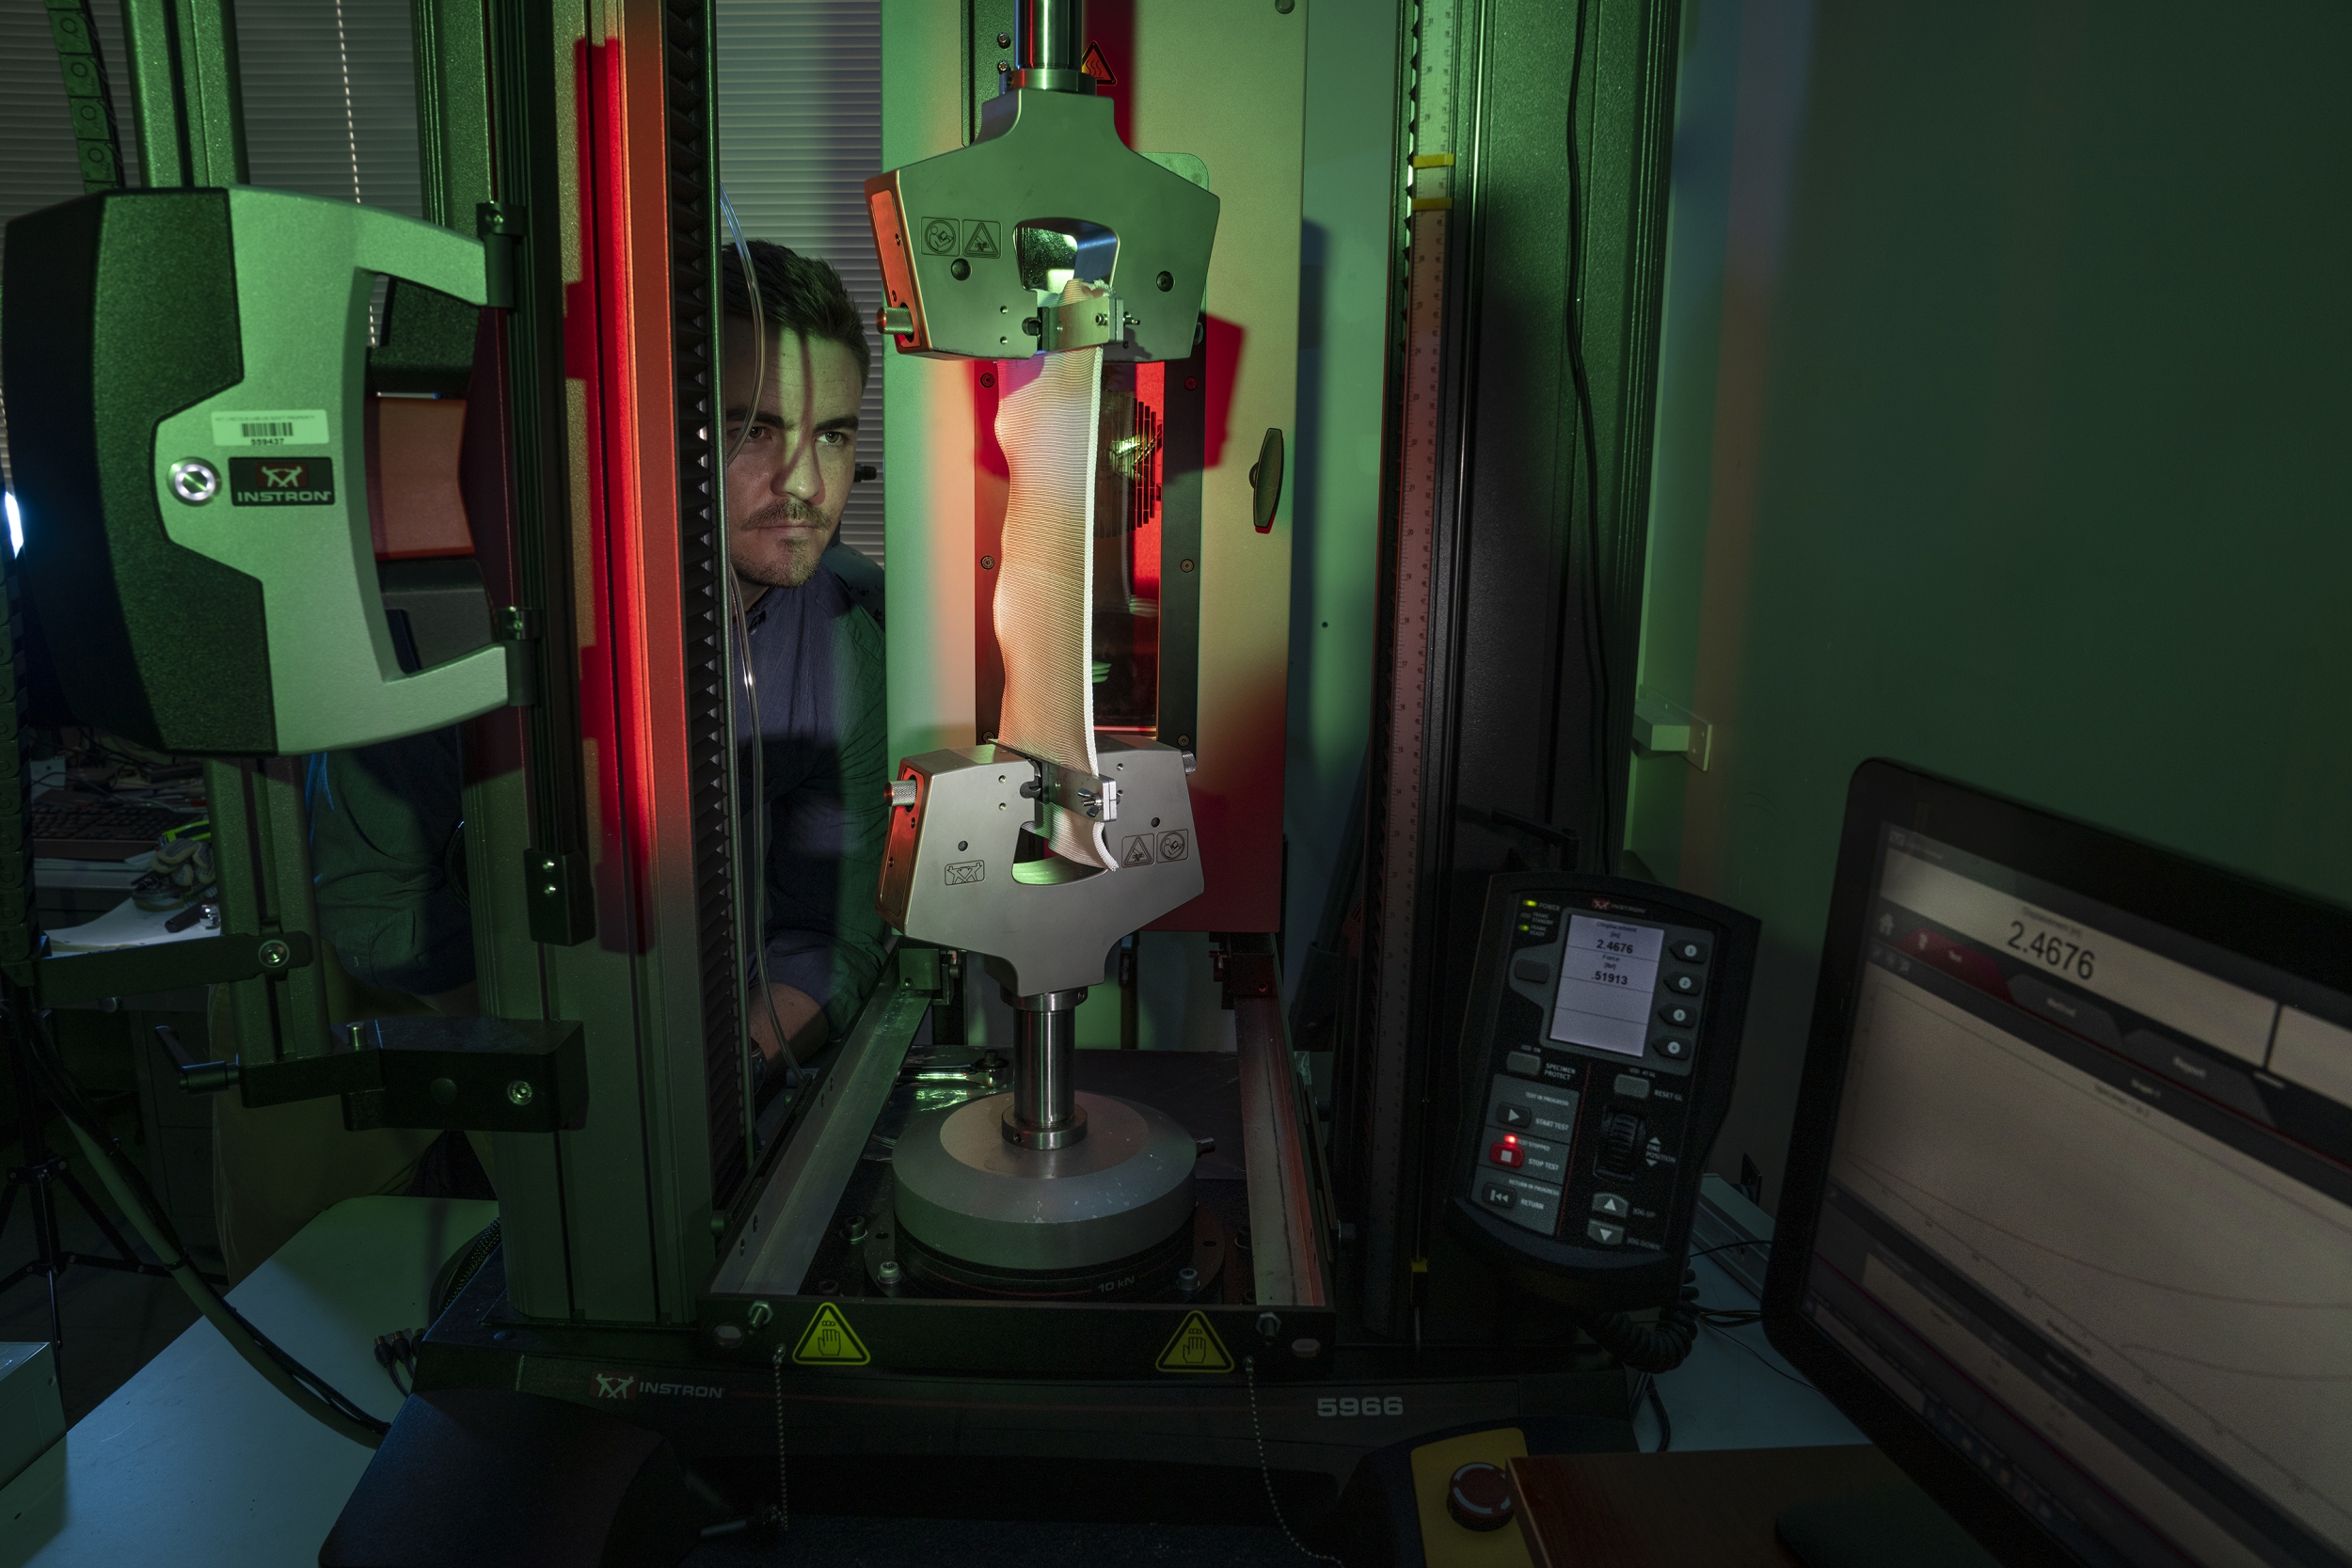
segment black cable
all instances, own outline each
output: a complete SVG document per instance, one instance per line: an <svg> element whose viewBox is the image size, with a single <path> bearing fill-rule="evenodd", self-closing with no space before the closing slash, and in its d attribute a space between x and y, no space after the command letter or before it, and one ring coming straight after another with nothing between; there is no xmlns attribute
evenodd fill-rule
<svg viewBox="0 0 2352 1568"><path fill-rule="evenodd" d="M1614 730L1600 578L1603 544L1598 487L1595 405L1583 346L1583 218L1584 184L1577 126L1590 0L1578 0L1565 122L1568 194L1565 295L1563 304L1563 332L1575 400L1582 459L1589 558L1582 582L1588 683L1593 708L1594 770L1598 807L1595 848L1600 872L1613 875L1616 860L1613 789L1610 759ZM1572 563L1574 531L1570 530Z"/></svg>
<svg viewBox="0 0 2352 1568"><path fill-rule="evenodd" d="M1597 1314L1570 1313L1572 1321L1622 1364L1637 1371L1655 1374L1672 1370L1686 1361L1693 1347L1700 1320L1694 1272L1686 1267L1682 1284L1675 1300L1660 1309L1655 1324L1644 1324L1626 1312Z"/></svg>
<svg viewBox="0 0 2352 1568"><path fill-rule="evenodd" d="M1663 1403L1661 1391L1655 1376L1647 1380L1645 1392L1647 1400L1658 1419L1660 1430L1660 1438L1654 1452L1664 1452L1670 1449L1672 1442L1672 1428L1670 1417Z"/></svg>
<svg viewBox="0 0 2352 1568"><path fill-rule="evenodd" d="M1686 1256L1690 1258L1703 1257L1718 1252L1745 1247L1758 1248L1769 1255L1772 1243L1768 1240L1745 1240L1721 1243L1689 1252Z"/></svg>
<svg viewBox="0 0 2352 1568"><path fill-rule="evenodd" d="M1708 1327L1714 1328L1719 1335L1749 1354L1769 1370L1803 1387L1812 1389L1814 1386L1804 1379L1774 1366L1751 1345L1719 1325L1708 1323Z"/></svg>
<svg viewBox="0 0 2352 1568"><path fill-rule="evenodd" d="M7 990L12 1034L44 1095L115 1170L123 1189L144 1212L147 1227L169 1245L175 1257L159 1259L189 1291L200 1290L239 1332L282 1373L344 1420L379 1437L390 1428L302 1364L250 1323L193 1264L184 1243L142 1172L89 1105L78 1082L64 1066L44 1018L13 985Z"/></svg>

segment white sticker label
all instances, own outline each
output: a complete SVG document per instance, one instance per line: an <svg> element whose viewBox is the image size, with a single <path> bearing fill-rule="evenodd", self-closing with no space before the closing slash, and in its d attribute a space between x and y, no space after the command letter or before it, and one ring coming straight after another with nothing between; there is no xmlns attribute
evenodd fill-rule
<svg viewBox="0 0 2352 1568"><path fill-rule="evenodd" d="M327 415L324 409L300 410L262 410L215 411L211 417L215 445L224 448L270 448L293 445L324 445L329 442Z"/></svg>

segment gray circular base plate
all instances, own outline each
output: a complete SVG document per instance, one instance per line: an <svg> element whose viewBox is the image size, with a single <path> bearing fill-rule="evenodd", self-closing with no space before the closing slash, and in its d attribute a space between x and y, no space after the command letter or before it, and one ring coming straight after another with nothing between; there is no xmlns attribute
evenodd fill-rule
<svg viewBox="0 0 2352 1568"><path fill-rule="evenodd" d="M992 1267L1030 1270L1078 1268L1120 1259L1151 1247L1190 1221L1196 1143L1176 1122L1159 1111L1120 1099L1082 1093L1075 1097L1087 1115L1088 1136L1072 1147L1034 1151L1007 1142L999 1126L1011 1096L997 1095L911 1117L893 1156L898 1222L904 1230L938 1252Z"/></svg>

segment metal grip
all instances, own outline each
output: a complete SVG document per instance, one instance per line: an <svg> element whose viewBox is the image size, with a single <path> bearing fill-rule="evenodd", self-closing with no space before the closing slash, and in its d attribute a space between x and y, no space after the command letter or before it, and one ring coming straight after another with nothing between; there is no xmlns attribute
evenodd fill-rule
<svg viewBox="0 0 2352 1568"><path fill-rule="evenodd" d="M1086 8L1084 0L1017 0L1014 24L1016 62L1023 71L1079 71L1086 50Z"/></svg>
<svg viewBox="0 0 2352 1568"><path fill-rule="evenodd" d="M1007 998L1015 1010L1014 1084L1011 1103L1001 1119L1006 1140L1028 1148L1052 1149L1074 1144L1086 1135L1084 1112L1076 1105L1073 1077L1075 1009L1088 991L1077 990Z"/></svg>

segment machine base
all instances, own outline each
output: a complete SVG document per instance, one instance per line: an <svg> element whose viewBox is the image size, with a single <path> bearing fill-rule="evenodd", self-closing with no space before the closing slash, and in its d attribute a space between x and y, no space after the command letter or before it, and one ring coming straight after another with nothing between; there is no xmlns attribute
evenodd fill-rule
<svg viewBox="0 0 2352 1568"><path fill-rule="evenodd" d="M912 1117L896 1144L893 1161L898 1231L929 1256L1009 1277L1103 1275L1106 1281L1184 1242L1193 1207L1194 1138L1172 1118L1152 1107L1108 1095L1079 1093L1074 1100L1087 1117L1085 1137L1064 1148L1036 1150L1009 1143L999 1130L1011 1095L994 1095ZM1182 1259L1167 1265L1171 1277Z"/></svg>

